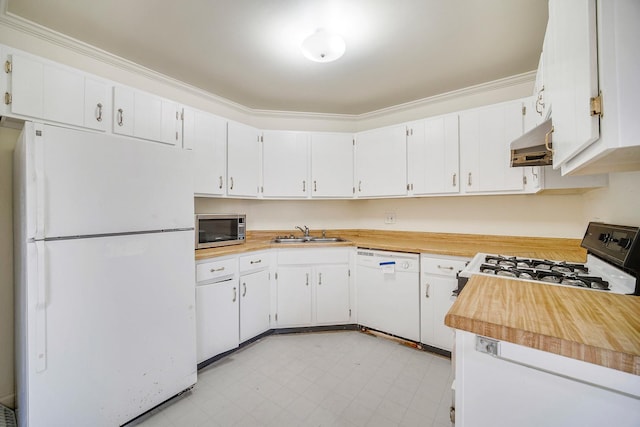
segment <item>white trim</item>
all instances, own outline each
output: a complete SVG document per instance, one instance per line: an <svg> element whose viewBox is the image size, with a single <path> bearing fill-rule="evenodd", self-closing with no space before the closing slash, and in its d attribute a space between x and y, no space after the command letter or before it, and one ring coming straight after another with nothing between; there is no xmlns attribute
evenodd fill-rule
<svg viewBox="0 0 640 427"><path fill-rule="evenodd" d="M8 12L8 0L0 0L0 24L59 46L114 67L137 74L197 96L252 116L262 118L291 118L300 119L344 121L356 122L360 120L376 118L444 101L535 81L536 70L447 92L440 94L360 114L321 113L256 109L248 107L160 73L63 34Z"/></svg>

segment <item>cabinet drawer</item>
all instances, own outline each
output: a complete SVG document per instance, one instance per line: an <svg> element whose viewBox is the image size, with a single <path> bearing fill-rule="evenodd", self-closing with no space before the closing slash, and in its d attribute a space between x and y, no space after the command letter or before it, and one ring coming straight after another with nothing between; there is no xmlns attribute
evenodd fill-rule
<svg viewBox="0 0 640 427"><path fill-rule="evenodd" d="M222 278L234 275L237 270L237 258L230 258L228 259L211 261L200 263L196 265L196 282L202 282Z"/></svg>
<svg viewBox="0 0 640 427"><path fill-rule="evenodd" d="M421 272L424 274L434 274L455 277L458 272L464 269L469 260L470 259L459 257L448 257L424 256L421 257Z"/></svg>
<svg viewBox="0 0 640 427"><path fill-rule="evenodd" d="M269 266L269 252L257 252L249 255L240 256L239 263L240 273L244 273L252 271L264 269Z"/></svg>

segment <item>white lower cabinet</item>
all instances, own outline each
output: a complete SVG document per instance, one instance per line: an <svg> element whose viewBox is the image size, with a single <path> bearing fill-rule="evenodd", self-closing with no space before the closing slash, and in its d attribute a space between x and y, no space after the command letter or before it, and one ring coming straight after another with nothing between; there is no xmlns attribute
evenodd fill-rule
<svg viewBox="0 0 640 427"><path fill-rule="evenodd" d="M276 274L276 324L277 328L323 325L345 324L351 322L351 298L350 261L352 249L348 248L304 248L278 250L278 266Z"/></svg>
<svg viewBox="0 0 640 427"><path fill-rule="evenodd" d="M457 289L457 273L463 269L469 260L465 258L421 254L420 306L420 342L443 350L452 351L454 340L454 331L444 324L444 317L455 300L452 292Z"/></svg>
<svg viewBox="0 0 640 427"><path fill-rule="evenodd" d="M349 323L351 317L350 300L349 294L350 290L349 284L350 270L348 264L337 264L333 265L323 265L315 267L314 272L314 277L316 281L316 299L315 303L316 323L329 325Z"/></svg>
<svg viewBox="0 0 640 427"><path fill-rule="evenodd" d="M214 259L196 264L196 320L197 362L201 363L217 355L233 349L239 347L239 302L240 298L237 273L238 269L238 259L234 256Z"/></svg>
<svg viewBox="0 0 640 427"><path fill-rule="evenodd" d="M239 286L240 298L240 343L244 342L261 334L270 329L270 313L271 299L269 263L269 252L256 252L248 255L240 256L239 260L240 264L240 277Z"/></svg>

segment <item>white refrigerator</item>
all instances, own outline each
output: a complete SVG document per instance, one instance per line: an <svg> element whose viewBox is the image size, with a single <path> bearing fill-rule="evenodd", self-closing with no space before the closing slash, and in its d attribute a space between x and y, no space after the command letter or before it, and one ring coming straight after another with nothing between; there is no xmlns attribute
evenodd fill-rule
<svg viewBox="0 0 640 427"><path fill-rule="evenodd" d="M170 146L134 139L27 122L15 150L14 166L16 341L17 414L20 427L118 426L125 423L193 385L196 381L195 291L192 177L189 152Z"/></svg>

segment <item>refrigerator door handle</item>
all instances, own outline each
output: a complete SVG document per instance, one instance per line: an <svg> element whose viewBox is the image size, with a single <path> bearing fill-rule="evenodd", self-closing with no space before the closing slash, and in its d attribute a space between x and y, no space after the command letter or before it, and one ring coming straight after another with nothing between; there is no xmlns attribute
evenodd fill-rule
<svg viewBox="0 0 640 427"><path fill-rule="evenodd" d="M36 241L37 273L37 288L36 305L35 309L36 313L36 323L35 327L36 341L36 372L43 372L46 368L46 306L47 302L46 287L46 262L45 241Z"/></svg>
<svg viewBox="0 0 640 427"><path fill-rule="evenodd" d="M35 124L34 128L35 132L34 141L35 178L36 206L35 205L36 221L35 238L36 240L43 239L45 235L44 225L45 221L45 198L44 155L43 124Z"/></svg>

